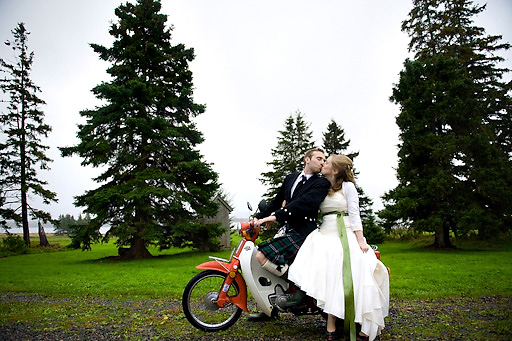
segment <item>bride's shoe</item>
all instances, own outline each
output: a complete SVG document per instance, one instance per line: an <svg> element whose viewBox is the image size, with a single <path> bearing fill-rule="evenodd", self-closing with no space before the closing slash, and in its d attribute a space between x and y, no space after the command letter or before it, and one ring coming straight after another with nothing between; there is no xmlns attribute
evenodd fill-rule
<svg viewBox="0 0 512 341"><path fill-rule="evenodd" d="M336 331L332 332L328 332L327 330L326 334L327 338L328 341L335 340L337 339L337 335Z"/></svg>
<svg viewBox="0 0 512 341"><path fill-rule="evenodd" d="M369 336L367 336L359 334L356 338L356 341L369 341Z"/></svg>

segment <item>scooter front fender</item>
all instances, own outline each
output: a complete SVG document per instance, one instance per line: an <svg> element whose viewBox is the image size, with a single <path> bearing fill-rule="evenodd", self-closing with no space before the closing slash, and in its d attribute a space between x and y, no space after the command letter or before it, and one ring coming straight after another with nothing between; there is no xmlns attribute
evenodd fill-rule
<svg viewBox="0 0 512 341"><path fill-rule="evenodd" d="M234 279L238 286L239 292L237 296L231 296L230 301L237 306L247 312L248 312L247 303L247 287L243 277L238 271ZM206 270L214 270L219 271L228 275L229 264L224 262L216 261L209 261L196 266L197 269Z"/></svg>

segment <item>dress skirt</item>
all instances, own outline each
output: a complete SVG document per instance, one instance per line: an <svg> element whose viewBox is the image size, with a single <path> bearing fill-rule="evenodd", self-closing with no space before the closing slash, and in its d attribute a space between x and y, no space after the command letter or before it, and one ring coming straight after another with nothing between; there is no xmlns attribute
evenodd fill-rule
<svg viewBox="0 0 512 341"><path fill-rule="evenodd" d="M317 305L327 313L342 319L345 317L345 305L343 279L343 251L336 223L336 215L325 215L321 226L310 234L305 240L289 270L288 278L317 301ZM348 217L344 217L349 247L354 293L355 315L355 322L361 324L361 331L370 336L371 341L384 329L384 318L388 315L389 303L389 277L387 269L382 262L378 260L372 248L364 254L360 248L355 235L350 226Z"/></svg>

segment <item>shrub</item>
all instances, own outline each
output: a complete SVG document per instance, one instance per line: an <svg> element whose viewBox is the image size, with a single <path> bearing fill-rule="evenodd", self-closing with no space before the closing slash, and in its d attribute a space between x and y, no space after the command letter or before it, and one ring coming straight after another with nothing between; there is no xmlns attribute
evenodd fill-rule
<svg viewBox="0 0 512 341"><path fill-rule="evenodd" d="M2 248L1 246L2 251L12 253L25 253L29 250L23 239L19 236L14 234L8 233L6 237L2 240Z"/></svg>

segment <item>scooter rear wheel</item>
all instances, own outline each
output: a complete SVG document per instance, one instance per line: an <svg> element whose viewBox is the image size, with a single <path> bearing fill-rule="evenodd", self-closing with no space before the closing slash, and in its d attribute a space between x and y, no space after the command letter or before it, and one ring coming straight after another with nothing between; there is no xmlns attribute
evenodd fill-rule
<svg viewBox="0 0 512 341"><path fill-rule="evenodd" d="M226 275L226 274L219 271L211 270L207 270L199 273L191 279L185 288L182 299L182 304L185 316L192 325L197 328L204 331L212 331L225 330L234 324L238 320L243 310L234 304L229 304L223 307L217 306L217 299ZM238 295L239 291L238 284L234 281L228 292L229 297Z"/></svg>

